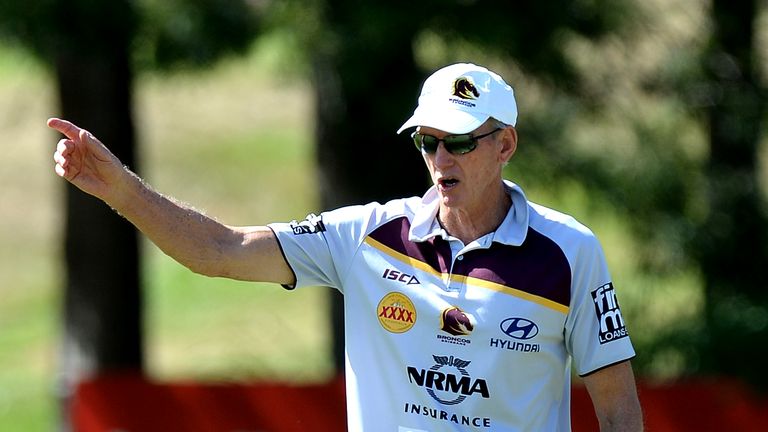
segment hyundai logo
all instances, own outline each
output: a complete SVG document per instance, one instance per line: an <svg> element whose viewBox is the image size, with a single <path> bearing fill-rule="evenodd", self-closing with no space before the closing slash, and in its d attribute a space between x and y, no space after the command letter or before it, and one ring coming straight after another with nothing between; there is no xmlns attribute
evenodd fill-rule
<svg viewBox="0 0 768 432"><path fill-rule="evenodd" d="M515 317L506 319L500 323L500 328L504 334L515 339L524 340L531 339L537 335L539 331L538 326L533 322L524 318Z"/></svg>

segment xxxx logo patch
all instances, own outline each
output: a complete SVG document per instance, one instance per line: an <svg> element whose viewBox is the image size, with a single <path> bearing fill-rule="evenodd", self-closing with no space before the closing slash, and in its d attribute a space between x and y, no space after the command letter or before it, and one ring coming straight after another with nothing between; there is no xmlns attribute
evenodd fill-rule
<svg viewBox="0 0 768 432"><path fill-rule="evenodd" d="M399 292L390 292L382 298L377 307L377 316L380 323L383 328L393 333L402 333L411 329L414 325L416 321L416 310L414 304L406 295Z"/></svg>

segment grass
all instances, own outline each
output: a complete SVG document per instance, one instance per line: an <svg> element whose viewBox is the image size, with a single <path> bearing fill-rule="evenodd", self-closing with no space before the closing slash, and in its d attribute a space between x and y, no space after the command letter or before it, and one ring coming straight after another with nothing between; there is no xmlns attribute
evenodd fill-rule
<svg viewBox="0 0 768 432"><path fill-rule="evenodd" d="M251 61L225 64L210 72L148 78L140 91L139 113L144 126L142 174L155 187L229 224L260 224L280 220L301 219L314 208L316 202L311 138L312 128L308 90L302 84L276 81ZM288 292L275 285L254 284L202 277L191 273L146 243L147 268L145 277L148 297L147 324L149 372L160 379L188 378L221 380L266 377L295 381L323 379L331 370L325 288Z"/></svg>
<svg viewBox="0 0 768 432"><path fill-rule="evenodd" d="M270 75L256 55L242 61L229 61L210 71L144 77L137 83L135 99L141 158L137 170L160 191L192 204L225 222L235 224L260 224L276 220L300 219L315 208L311 107L305 84ZM60 323L62 209L62 181L53 174L51 156L58 137L44 126L46 117L57 115L52 76L24 54L4 48L0 54L0 137L3 143L3 167L0 171L0 256L0 430L40 431L54 429L58 412L55 399L58 334ZM288 292L275 285L250 284L196 276L145 242L144 269L146 350L148 374L159 380L189 379L228 380L278 379L285 381L322 380L332 372L324 288Z"/></svg>
<svg viewBox="0 0 768 432"><path fill-rule="evenodd" d="M49 77L34 61L17 52L4 50L0 54L0 140L3 144L2 167L0 171L0 430L51 430L57 413L53 398L58 306L58 292L56 288L60 267L58 260L60 245L56 240L61 222L61 213L56 212L60 197L56 194L56 180L50 175L53 144L44 127L45 118L52 112L53 93Z"/></svg>
<svg viewBox="0 0 768 432"><path fill-rule="evenodd" d="M271 81L265 72L251 63L224 64L213 72L149 79L142 91L142 123L146 125L145 177L159 189L199 208L228 224L261 224L276 220L299 219L314 209L314 178L308 91L300 85ZM148 328L149 372L161 379L192 377L199 379L242 379L262 376L286 380L319 379L331 372L328 325L325 318L326 294L323 289L288 292L277 286L243 283L194 275L147 244Z"/></svg>

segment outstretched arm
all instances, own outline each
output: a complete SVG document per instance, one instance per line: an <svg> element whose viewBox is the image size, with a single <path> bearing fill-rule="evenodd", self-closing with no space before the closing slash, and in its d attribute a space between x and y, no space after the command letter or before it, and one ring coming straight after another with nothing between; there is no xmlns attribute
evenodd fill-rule
<svg viewBox="0 0 768 432"><path fill-rule="evenodd" d="M636 389L634 374L629 361L624 361L588 375L583 378L584 383L592 400L599 423L601 432L611 431L634 432L641 432L643 428L642 412Z"/></svg>
<svg viewBox="0 0 768 432"><path fill-rule="evenodd" d="M102 200L131 222L164 252L195 272L210 276L219 276L242 280L261 281L288 284L294 284L294 276L283 256L274 233L266 226L236 227L225 225L156 192L126 167L91 133L65 120L54 118L48 120L48 126L62 133L66 138L60 140L54 154L55 172L85 192Z"/></svg>

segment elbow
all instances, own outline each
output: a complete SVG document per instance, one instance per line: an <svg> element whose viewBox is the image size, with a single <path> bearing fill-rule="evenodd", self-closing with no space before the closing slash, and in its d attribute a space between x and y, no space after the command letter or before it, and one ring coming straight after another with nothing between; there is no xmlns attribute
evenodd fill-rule
<svg viewBox="0 0 768 432"><path fill-rule="evenodd" d="M198 275L209 277L220 277L225 275L222 269L214 263L210 261L195 259L177 259L178 262L192 272Z"/></svg>
<svg viewBox="0 0 768 432"><path fill-rule="evenodd" d="M208 277L224 277L228 275L225 249L220 247L207 248L197 249L184 254L177 255L175 258L179 263L194 273L200 275Z"/></svg>
<svg viewBox="0 0 768 432"><path fill-rule="evenodd" d="M642 413L639 403L619 413L615 413L611 415L598 415L598 419L601 432L607 432L611 431L622 432L643 432L644 428Z"/></svg>
<svg viewBox="0 0 768 432"><path fill-rule="evenodd" d="M231 277L231 262L234 256L233 252L242 239L229 235L227 236L221 236L208 239L206 247L197 249L192 253L186 256L183 264L194 273L208 277Z"/></svg>
<svg viewBox="0 0 768 432"><path fill-rule="evenodd" d="M643 423L641 419L623 419L619 421L605 421L601 420L599 423L601 432L643 432L644 428Z"/></svg>
<svg viewBox="0 0 768 432"><path fill-rule="evenodd" d="M211 277L221 277L225 276L223 272L213 266L207 265L194 264L186 265L186 267L194 273L202 276Z"/></svg>

